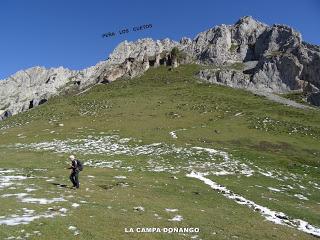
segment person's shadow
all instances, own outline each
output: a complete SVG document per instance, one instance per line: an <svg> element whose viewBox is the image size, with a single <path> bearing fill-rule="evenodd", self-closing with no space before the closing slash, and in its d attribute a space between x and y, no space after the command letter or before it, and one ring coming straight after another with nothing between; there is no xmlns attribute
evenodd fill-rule
<svg viewBox="0 0 320 240"><path fill-rule="evenodd" d="M69 187L65 184L55 183L50 183L53 185L63 188L67 188Z"/></svg>

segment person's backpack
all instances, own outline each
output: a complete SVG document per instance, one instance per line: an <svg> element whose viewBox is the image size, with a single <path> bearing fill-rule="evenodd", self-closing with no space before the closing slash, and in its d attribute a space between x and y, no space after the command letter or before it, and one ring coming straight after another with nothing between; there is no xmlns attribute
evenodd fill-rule
<svg viewBox="0 0 320 240"><path fill-rule="evenodd" d="M77 162L77 167L79 170L80 171L84 170L83 169L83 165L81 161L80 160L76 160Z"/></svg>

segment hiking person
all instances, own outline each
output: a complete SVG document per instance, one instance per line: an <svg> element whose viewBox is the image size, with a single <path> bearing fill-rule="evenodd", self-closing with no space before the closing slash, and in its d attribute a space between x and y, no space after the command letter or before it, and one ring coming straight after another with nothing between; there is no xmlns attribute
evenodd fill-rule
<svg viewBox="0 0 320 240"><path fill-rule="evenodd" d="M79 172L82 171L83 167L81 162L77 159L76 159L74 155L70 155L69 158L71 160L71 164L69 168L67 169L71 169L70 177L69 177L73 185L73 188L79 188Z"/></svg>

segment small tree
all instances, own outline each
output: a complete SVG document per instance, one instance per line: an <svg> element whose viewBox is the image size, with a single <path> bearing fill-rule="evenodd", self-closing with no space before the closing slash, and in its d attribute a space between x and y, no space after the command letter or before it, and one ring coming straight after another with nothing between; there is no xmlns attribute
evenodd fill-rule
<svg viewBox="0 0 320 240"><path fill-rule="evenodd" d="M187 58L187 54L185 52L181 51L176 47L174 47L171 51L171 57L176 59L180 62L185 59Z"/></svg>
<svg viewBox="0 0 320 240"><path fill-rule="evenodd" d="M172 58L174 58L178 59L179 57L180 50L176 47L175 47L171 50L171 54Z"/></svg>
<svg viewBox="0 0 320 240"><path fill-rule="evenodd" d="M172 63L171 64L173 68L176 68L178 66L178 62L180 62L182 60L183 56L183 55L180 50L176 47L174 47L171 51L171 59Z"/></svg>

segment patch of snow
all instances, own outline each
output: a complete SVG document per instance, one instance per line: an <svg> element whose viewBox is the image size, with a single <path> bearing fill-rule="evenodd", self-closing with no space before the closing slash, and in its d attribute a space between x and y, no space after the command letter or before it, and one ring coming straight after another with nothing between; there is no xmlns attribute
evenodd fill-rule
<svg viewBox="0 0 320 240"><path fill-rule="evenodd" d="M136 211L145 211L145 208L141 206L137 206L139 207L134 207L132 208Z"/></svg>
<svg viewBox="0 0 320 240"><path fill-rule="evenodd" d="M179 209L174 209L166 208L165 211L170 212L177 212L178 210Z"/></svg>
<svg viewBox="0 0 320 240"><path fill-rule="evenodd" d="M4 169L0 168L0 174L7 173L11 173L16 172L14 170L10 169Z"/></svg>
<svg viewBox="0 0 320 240"><path fill-rule="evenodd" d="M9 170L4 170L0 172L0 189L3 188L9 187L14 184L16 184L16 181L19 181L27 179L27 177L26 176L16 175L2 175L6 173L11 173L11 171Z"/></svg>
<svg viewBox="0 0 320 240"><path fill-rule="evenodd" d="M69 225L68 230L74 231L78 229L74 226L70 226Z"/></svg>
<svg viewBox="0 0 320 240"><path fill-rule="evenodd" d="M28 192L36 191L38 189L32 188L25 188L24 190Z"/></svg>
<svg viewBox="0 0 320 240"><path fill-rule="evenodd" d="M109 135L107 136L87 136L86 138L78 139L56 140L49 142L45 142L26 144L17 143L12 146L16 148L30 148L41 151L45 150L60 153L67 153L78 152L85 155L92 154L104 154L108 156L120 155L135 156L151 156L155 158L153 162L148 162L151 166L147 166L146 170L154 172L168 172L173 174L180 173L180 170L189 171L196 167L196 169L203 168L207 169L209 167L211 171L217 175L232 175L241 174L248 177L253 175L254 171L247 165L237 160L231 158L231 155L223 151L219 151L211 148L195 147L177 147L173 145L169 145L164 143L155 143L144 145L138 144L142 141L133 139L129 146L128 141L132 139L122 138L118 135ZM128 171L134 171L133 166L122 166L122 162L118 160L111 161L97 160L88 160L83 164L91 167L124 169ZM178 155L180 161L185 160L180 166L175 164L170 166L168 162L163 162L162 156L167 156L173 154ZM203 162L203 158L207 159L206 163ZM175 131L181 131L186 129L179 129Z"/></svg>
<svg viewBox="0 0 320 240"><path fill-rule="evenodd" d="M121 163L123 162L119 160L111 161L99 161L89 160L84 163L84 165L92 167L105 168L116 168L120 167Z"/></svg>
<svg viewBox="0 0 320 240"><path fill-rule="evenodd" d="M23 224L28 224L33 221L42 218L52 218L58 215L58 213L50 213L52 214L46 213L38 215L34 215L27 213L29 214L24 214L20 216L15 214L8 216L10 217L2 216L0 218L0 225L4 225L13 226Z"/></svg>
<svg viewBox="0 0 320 240"><path fill-rule="evenodd" d="M301 194L294 194L294 196L301 200L310 200L308 198Z"/></svg>
<svg viewBox="0 0 320 240"><path fill-rule="evenodd" d="M177 139L177 135L176 135L175 131L172 131L168 133L170 134L172 138Z"/></svg>
<svg viewBox="0 0 320 240"><path fill-rule="evenodd" d="M183 217L181 215L177 215L175 216L171 219L167 219L170 221L178 221L179 222L183 220Z"/></svg>
<svg viewBox="0 0 320 240"><path fill-rule="evenodd" d="M195 178L203 182L208 185L213 189L221 193L225 197L234 201L239 204L244 205L260 213L265 219L274 223L288 226L293 227L301 231L320 237L320 228L312 225L307 222L300 219L293 219L281 212L277 212L270 209L257 204L252 201L245 198L239 195L234 193L225 187L220 185L205 177L206 174L202 173L194 172L189 173L185 176L192 178Z"/></svg>
<svg viewBox="0 0 320 240"><path fill-rule="evenodd" d="M222 170L217 172L212 172L213 175L220 176L228 175L235 174L233 172L225 171L226 170Z"/></svg>
<svg viewBox="0 0 320 240"><path fill-rule="evenodd" d="M4 194L0 196L3 198L10 197L15 196L13 197L21 198L25 197L29 195L28 193L16 193L14 194Z"/></svg>
<svg viewBox="0 0 320 240"><path fill-rule="evenodd" d="M21 202L27 203L31 203L46 204L50 204L56 202L61 202L66 201L65 199L61 197L49 199L43 198L38 198L28 197L26 198L21 198Z"/></svg>
<svg viewBox="0 0 320 240"><path fill-rule="evenodd" d="M273 176L272 172L265 172L259 171L259 173L263 175L268 177L272 177Z"/></svg>
<svg viewBox="0 0 320 240"><path fill-rule="evenodd" d="M114 178L119 179L126 179L128 177L124 176L114 176Z"/></svg>
<svg viewBox="0 0 320 240"><path fill-rule="evenodd" d="M74 226L70 226L69 225L68 230L73 231L74 236L81 234L80 233L78 229Z"/></svg>
<svg viewBox="0 0 320 240"><path fill-rule="evenodd" d="M79 207L81 205L77 203L73 203L71 206L75 208Z"/></svg>
<svg viewBox="0 0 320 240"><path fill-rule="evenodd" d="M60 208L59 211L59 212L63 213L67 213L68 209L64 208Z"/></svg>
<svg viewBox="0 0 320 240"><path fill-rule="evenodd" d="M197 147L192 147L193 149L201 151L205 151L209 153L210 154L216 154L219 152L217 150L209 148Z"/></svg>
<svg viewBox="0 0 320 240"><path fill-rule="evenodd" d="M24 208L22 208L23 212L28 214L32 214L36 211L35 210Z"/></svg>
<svg viewBox="0 0 320 240"><path fill-rule="evenodd" d="M281 192L281 190L276 188L270 187L267 188L271 191L277 192Z"/></svg>

